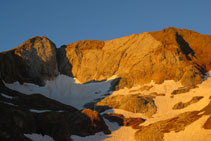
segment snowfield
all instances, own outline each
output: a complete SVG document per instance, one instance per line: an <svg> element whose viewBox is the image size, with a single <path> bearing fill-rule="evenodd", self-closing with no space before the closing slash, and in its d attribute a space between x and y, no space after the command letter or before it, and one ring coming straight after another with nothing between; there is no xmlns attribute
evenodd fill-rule
<svg viewBox="0 0 211 141"><path fill-rule="evenodd" d="M71 105L79 109L82 109L84 104L93 101L98 98L103 98L105 93L111 93L111 95L121 95L138 94L141 96L145 95L149 95L155 92L166 94L163 96L156 96L154 100L157 107L157 113L150 118L146 117L139 113L133 113L126 111L118 109L111 109L106 111L102 113L110 112L122 114L126 117L141 117L147 119L144 123L140 124L140 126L146 126L162 120L166 120L174 117L182 113L190 111L197 111L201 110L205 107L210 103L211 89L211 79L208 73L205 81L196 88L192 89L188 92L172 96L171 92L183 86L178 82L171 80L166 81L162 84L155 84L152 82L147 86L154 86L148 90L141 90L141 86L137 86L129 89L127 88L112 92L109 92L112 80L94 83L81 84L78 80L64 75L60 75L52 81L46 81L46 85L44 87L40 87L36 85L28 83L25 83L22 85L17 82L10 84L4 84L8 87L26 94L40 93L48 97L59 101L65 104ZM211 130L206 130L201 126L205 123L209 116L205 115L198 120L186 127L184 131L176 132L165 133L164 140L169 141L200 141L198 140L209 141L211 138ZM130 127L123 126L121 127L116 124L118 123L112 123L105 119L106 123L109 127L109 128L113 132L109 135L105 135L101 132L91 136L83 137L75 136L71 136L72 139L78 141L99 141L103 140L108 141L131 141L135 140L134 135L137 130ZM172 110L173 106L179 102L187 102L191 100L194 96L204 96L201 100L182 109L176 110ZM32 138L36 141L32 135L25 135ZM31 110L34 112L43 112L34 110L36 111ZM39 135L35 135L35 137L39 137ZM117 78L115 76L110 78Z"/></svg>
<svg viewBox="0 0 211 141"><path fill-rule="evenodd" d="M74 78L64 75L58 75L54 80L50 81L46 81L46 85L42 87L39 86L34 84L29 83L25 83L22 85L18 82L16 82L12 84L4 84L9 88L27 94L31 94L38 93L42 94L52 99L54 99L65 104L73 106L79 109L83 109L83 105L96 99L104 97L104 94L108 92L110 88L112 80L108 81L96 82L84 84L80 84L78 80L77 83L76 83Z"/></svg>

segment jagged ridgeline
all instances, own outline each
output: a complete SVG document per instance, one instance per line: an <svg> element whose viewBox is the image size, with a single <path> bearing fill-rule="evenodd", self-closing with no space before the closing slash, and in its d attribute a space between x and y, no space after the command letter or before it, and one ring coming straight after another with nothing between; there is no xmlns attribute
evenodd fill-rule
<svg viewBox="0 0 211 141"><path fill-rule="evenodd" d="M116 87L116 89L149 83L153 80L156 83L161 83L165 80L170 80L181 81L182 84L186 86L191 86L203 82L204 74L211 69L211 36L203 35L193 31L174 28L167 28L161 31L140 33L108 41L85 40L77 42L57 48L54 43L44 36L32 38L16 48L9 51L3 52L0 53L0 73L1 79L8 83L18 81L22 83L27 82L43 85L45 80L51 80L60 73L77 78L80 82L84 83L93 80L99 81L104 80L115 75L120 78L120 80Z"/></svg>

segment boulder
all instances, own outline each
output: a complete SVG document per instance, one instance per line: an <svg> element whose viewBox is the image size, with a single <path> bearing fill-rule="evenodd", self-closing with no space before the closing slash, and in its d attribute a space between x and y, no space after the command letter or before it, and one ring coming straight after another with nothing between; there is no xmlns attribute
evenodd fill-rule
<svg viewBox="0 0 211 141"><path fill-rule="evenodd" d="M132 117L128 118L124 117L122 114L110 113L105 113L107 114L102 115L111 122L117 122L119 126L131 126L133 128L139 128L139 124L143 123L145 120L141 118L130 118Z"/></svg>
<svg viewBox="0 0 211 141"><path fill-rule="evenodd" d="M136 95L125 95L127 96L122 95L118 95L116 96L110 96L105 98L96 104L98 106L107 106L112 108L121 109L131 112L136 113L140 113L145 114L145 115L150 117L157 112L157 108L154 102L153 98L149 97L142 96Z"/></svg>

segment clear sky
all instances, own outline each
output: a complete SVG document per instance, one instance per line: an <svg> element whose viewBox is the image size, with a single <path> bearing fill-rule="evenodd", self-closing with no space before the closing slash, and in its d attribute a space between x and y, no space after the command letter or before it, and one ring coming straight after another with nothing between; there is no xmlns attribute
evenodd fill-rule
<svg viewBox="0 0 211 141"><path fill-rule="evenodd" d="M126 36L131 34L152 31L156 31L170 26L194 30L203 34L207 34L211 35L211 0L0 0L0 51L8 50L21 44L25 41L34 36L39 36L44 35L53 41L58 47L64 44L68 44L80 40L109 40L120 37Z"/></svg>

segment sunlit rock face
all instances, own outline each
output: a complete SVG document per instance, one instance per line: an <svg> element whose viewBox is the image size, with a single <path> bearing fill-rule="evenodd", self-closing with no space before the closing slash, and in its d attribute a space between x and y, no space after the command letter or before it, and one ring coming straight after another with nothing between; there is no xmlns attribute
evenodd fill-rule
<svg viewBox="0 0 211 141"><path fill-rule="evenodd" d="M60 62L63 62L60 66L61 73L67 74L72 75L78 79L83 83L92 80L101 80L106 79L114 75L116 75L121 78L120 82L117 88L130 87L137 85L148 83L152 80L157 83L161 83L165 80L170 80L181 81L182 84L186 86L191 86L202 82L204 74L207 70L210 70L211 56L205 52L210 52L211 46L211 36L201 35L193 31L177 29L178 28L168 28L161 31L156 32L136 34L108 41L89 41L91 40L81 41L64 46L60 50L60 54L63 54L63 56L60 55Z"/></svg>

